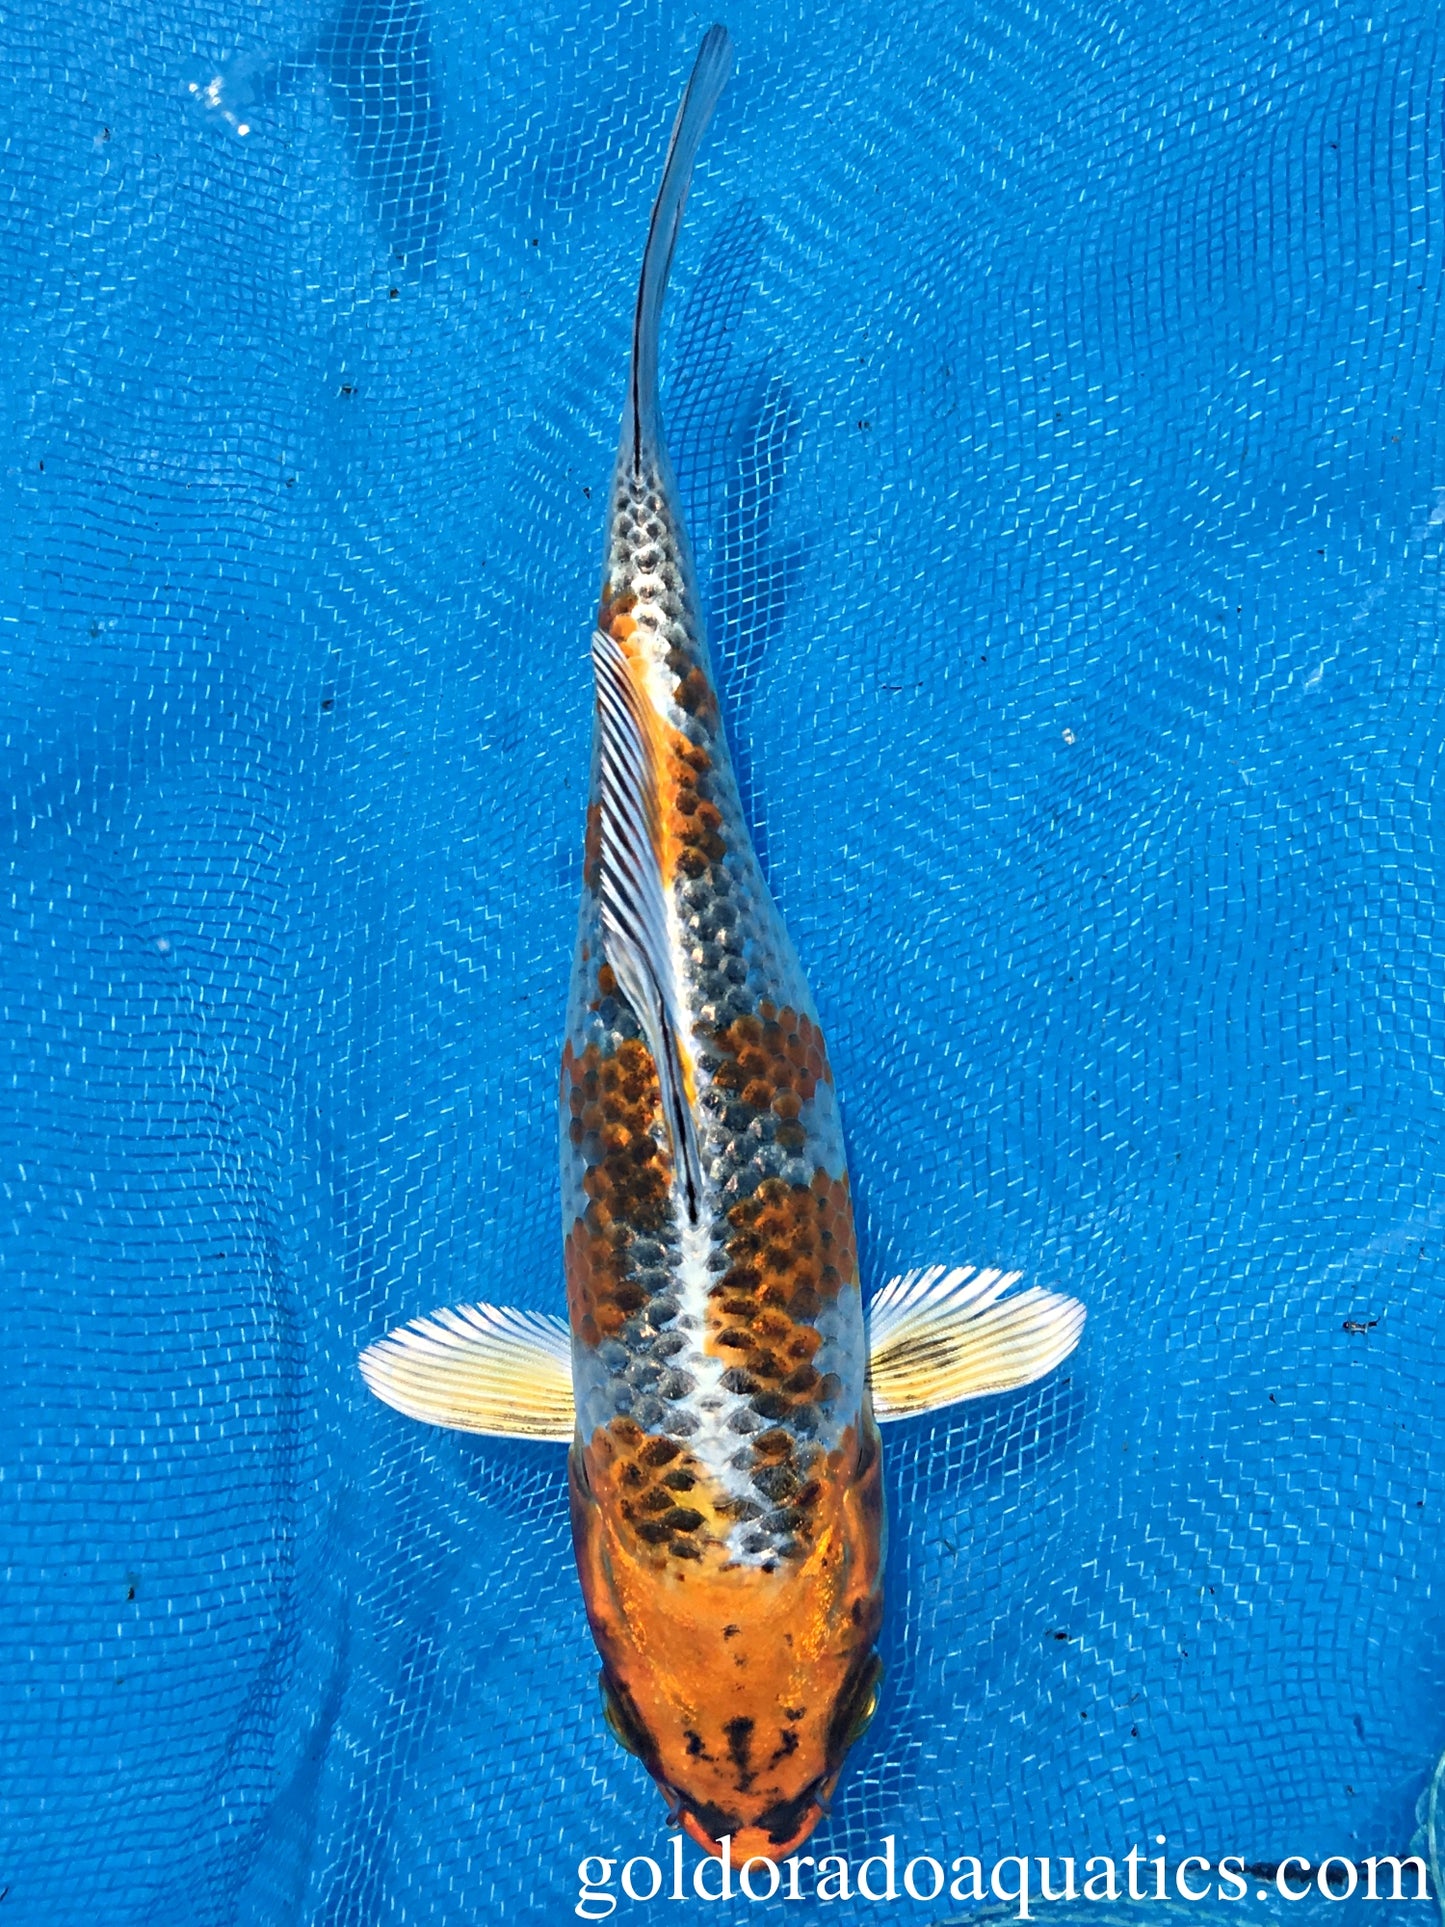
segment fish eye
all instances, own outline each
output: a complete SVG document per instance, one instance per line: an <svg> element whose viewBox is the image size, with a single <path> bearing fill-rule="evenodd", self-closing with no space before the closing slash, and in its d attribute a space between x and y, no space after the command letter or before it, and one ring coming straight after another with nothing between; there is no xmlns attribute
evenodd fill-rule
<svg viewBox="0 0 1445 1927"><path fill-rule="evenodd" d="M847 1744L851 1747L869 1727L875 1715L879 1699L878 1688L874 1686L854 1716L847 1735Z"/></svg>
<svg viewBox="0 0 1445 1927"><path fill-rule="evenodd" d="M604 1670L599 1675L599 1687L604 1721L616 1742L624 1751L636 1757L641 1757L641 1749L632 1735L630 1726Z"/></svg>
<svg viewBox="0 0 1445 1927"><path fill-rule="evenodd" d="M875 1654L861 1682L854 1712L847 1730L845 1746L850 1748L869 1727L876 1713L880 1696L879 1690L883 1671L882 1661Z"/></svg>

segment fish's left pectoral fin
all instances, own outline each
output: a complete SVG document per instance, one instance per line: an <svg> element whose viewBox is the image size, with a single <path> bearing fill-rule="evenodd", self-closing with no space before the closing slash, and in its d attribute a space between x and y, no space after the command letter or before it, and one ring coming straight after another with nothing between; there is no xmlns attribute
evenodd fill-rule
<svg viewBox="0 0 1445 1927"><path fill-rule="evenodd" d="M1077 1300L1037 1287L1004 1296L1023 1274L993 1269L936 1266L895 1277L878 1295L869 1310L870 1380L875 1417L882 1422L937 1410L963 1400L1013 1390L1043 1377L1075 1350L1085 1321L1085 1309Z"/></svg>
<svg viewBox="0 0 1445 1927"><path fill-rule="evenodd" d="M563 1321L547 1314L478 1304L443 1309L398 1328L363 1350L358 1363L370 1391L393 1408L424 1423L491 1436L571 1441L575 1426L569 1331Z"/></svg>

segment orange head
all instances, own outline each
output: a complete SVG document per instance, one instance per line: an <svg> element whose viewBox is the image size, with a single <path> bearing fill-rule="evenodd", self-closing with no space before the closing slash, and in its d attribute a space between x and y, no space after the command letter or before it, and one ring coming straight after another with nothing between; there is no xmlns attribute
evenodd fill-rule
<svg viewBox="0 0 1445 1927"><path fill-rule="evenodd" d="M629 1696L603 1671L600 1677L605 1721L621 1745L644 1760L685 1832L709 1853L720 1854L723 1837L730 1837L735 1865L756 1857L779 1860L801 1847L828 1809L847 1750L868 1726L875 1708L883 1664L870 1652L833 1706L823 1735L807 1734L789 1753L755 1756L751 1745L759 1724L748 1714L734 1714L720 1734L726 1751L719 1757L695 1728L685 1741L682 1761L672 1762L641 1724ZM771 1703L762 1708L768 1736L790 1737L798 1729L781 1724L796 1710ZM777 1771L788 1762L792 1771Z"/></svg>
<svg viewBox="0 0 1445 1927"><path fill-rule="evenodd" d="M848 1749L871 1719L882 1668L873 1648L881 1617L882 1499L877 1433L868 1415L832 1451L809 1535L795 1555L760 1564L731 1559L723 1531L698 1530L687 1557L638 1535L628 1495L627 1460L613 1436L600 1431L571 1457L574 1539L588 1615L602 1659L603 1712L616 1739L644 1762L677 1819L697 1843L713 1853L728 1834L736 1863L757 1856L778 1860L799 1848L825 1813ZM693 1514L709 1500L697 1490L688 1494Z"/></svg>

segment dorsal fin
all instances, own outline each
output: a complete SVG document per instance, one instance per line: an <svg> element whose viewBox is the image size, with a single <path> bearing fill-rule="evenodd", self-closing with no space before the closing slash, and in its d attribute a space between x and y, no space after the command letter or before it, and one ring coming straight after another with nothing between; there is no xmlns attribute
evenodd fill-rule
<svg viewBox="0 0 1445 1927"><path fill-rule="evenodd" d="M704 36L674 124L659 190L655 201L640 274L634 318L632 362L627 418L623 430L624 451L629 448L633 473L640 471L644 454L660 444L658 397L658 341L662 306L697 152L732 68L732 45L726 28L714 24Z"/></svg>
<svg viewBox="0 0 1445 1927"><path fill-rule="evenodd" d="M675 1177L689 1221L698 1221L702 1191L701 1158L689 1091L690 1061L658 846L659 805L655 746L648 731L646 701L637 693L623 650L615 639L599 628L593 634L593 660L598 702L600 749L601 844L599 885L604 950L622 991L640 1022L657 1070L663 1110L672 1144Z"/></svg>

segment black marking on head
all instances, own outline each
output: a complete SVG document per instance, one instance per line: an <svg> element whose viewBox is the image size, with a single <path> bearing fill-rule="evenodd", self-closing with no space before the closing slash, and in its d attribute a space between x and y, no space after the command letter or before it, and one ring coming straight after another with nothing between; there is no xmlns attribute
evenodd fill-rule
<svg viewBox="0 0 1445 1927"><path fill-rule="evenodd" d="M700 1735L694 1729L686 1729L684 1735L689 1757L710 1761L714 1758L707 1750Z"/></svg>
<svg viewBox="0 0 1445 1927"><path fill-rule="evenodd" d="M796 1733L786 1728L779 1731L779 1744L767 1763L767 1769L772 1770L784 1759L797 1751L798 1741Z"/></svg>
<svg viewBox="0 0 1445 1927"><path fill-rule="evenodd" d="M688 1800L685 1805L711 1840L720 1841L724 1835L736 1832L741 1824L737 1816L713 1802Z"/></svg>
<svg viewBox="0 0 1445 1927"><path fill-rule="evenodd" d="M759 1815L755 1824L766 1830L771 1840L780 1845L794 1838L803 1827L811 1809L822 1806L821 1794L823 1783L821 1779L814 1782L793 1799L779 1802Z"/></svg>
<svg viewBox="0 0 1445 1927"><path fill-rule="evenodd" d="M738 1769L738 1790L744 1792L748 1791L756 1777L750 1766L750 1759L754 1722L752 1718L739 1715L725 1724L724 1733L727 1740L729 1756Z"/></svg>

